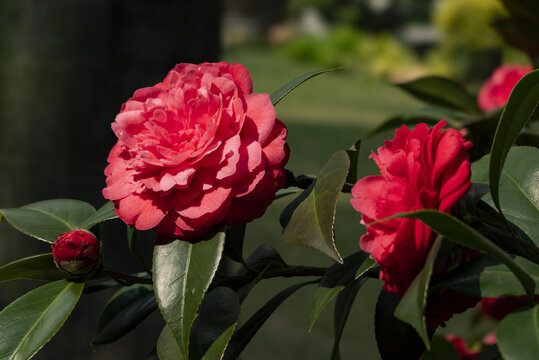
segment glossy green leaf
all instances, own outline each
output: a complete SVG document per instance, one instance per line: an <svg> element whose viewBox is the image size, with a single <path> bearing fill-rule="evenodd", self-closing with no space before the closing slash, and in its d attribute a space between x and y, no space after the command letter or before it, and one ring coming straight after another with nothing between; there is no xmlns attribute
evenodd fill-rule
<svg viewBox="0 0 539 360"><path fill-rule="evenodd" d="M349 169L346 181L351 184L355 184L358 180L358 166L359 156L361 144L361 140L358 140L346 151L349 157L350 163Z"/></svg>
<svg viewBox="0 0 539 360"><path fill-rule="evenodd" d="M238 321L240 310L240 305L238 297L234 291L227 287L217 287L212 290L205 296L199 309L199 314L192 328L190 342L190 360L199 360L205 358L214 358L220 359L223 354L232 334L230 331L234 329Z"/></svg>
<svg viewBox="0 0 539 360"><path fill-rule="evenodd" d="M511 313L504 318L499 325L497 332L497 336L498 346L501 354L505 360L536 360L539 353L539 304L531 308L522 311Z"/></svg>
<svg viewBox="0 0 539 360"><path fill-rule="evenodd" d="M114 204L112 201L109 201L106 203L94 213L84 220L80 228L89 229L98 224L102 222L118 218L116 214Z"/></svg>
<svg viewBox="0 0 539 360"><path fill-rule="evenodd" d="M464 264L447 275L444 280L440 285L446 286L460 292L475 296L484 297L495 297L524 295L525 293L520 283L515 281L514 274L505 265L501 264L495 259L485 255L478 257ZM520 257L516 257L514 261L531 276L535 283L536 293L539 289L539 265Z"/></svg>
<svg viewBox="0 0 539 360"><path fill-rule="evenodd" d="M492 145L489 167L489 183L493 202L498 210L502 211L500 206L499 191L499 185L500 178L505 161L510 149L520 132L536 109L539 102L539 70L535 70L525 75L514 87L507 102L498 124Z"/></svg>
<svg viewBox="0 0 539 360"><path fill-rule="evenodd" d="M154 296L152 287L149 285L135 284L131 286L122 288L112 296L105 306L98 323L98 333L91 343L97 345L110 343L118 339L126 334L141 322L157 308L157 304Z"/></svg>
<svg viewBox="0 0 539 360"><path fill-rule="evenodd" d="M270 95L271 102L275 106L279 102L293 90L304 82L318 75L328 72L340 69L341 68L334 68L332 69L327 69L310 72L299 77L291 81Z"/></svg>
<svg viewBox="0 0 539 360"><path fill-rule="evenodd" d="M92 205L82 201L67 199L56 199L37 202L19 208L1 209L0 214L4 216L10 225L22 232L37 239L52 243L60 235L69 231L82 228L85 220L94 214L95 210Z"/></svg>
<svg viewBox="0 0 539 360"><path fill-rule="evenodd" d="M84 284L60 280L45 285L31 291L22 296L6 307L0 313L0 359L29 359L54 336L63 324L75 306L83 290Z"/></svg>
<svg viewBox="0 0 539 360"><path fill-rule="evenodd" d="M310 281L293 285L287 288L276 295L265 304L254 314L233 334L226 351L223 359L228 360L236 359L240 353L244 350L245 346L250 342L256 333L276 309L290 296L298 290L303 287L310 284L316 283L316 281Z"/></svg>
<svg viewBox="0 0 539 360"><path fill-rule="evenodd" d="M337 201L346 178L350 165L350 161L345 151L339 151L333 155L324 167L315 182L309 195L297 206L285 228L283 235L286 242L297 244L313 248L319 251L340 263L343 261L335 245L334 236L334 220L336 209Z"/></svg>
<svg viewBox="0 0 539 360"><path fill-rule="evenodd" d="M226 331L221 334L211 346L206 353L202 359L203 360L220 360L223 358L226 347L230 340L235 329L237 323L232 324Z"/></svg>
<svg viewBox="0 0 539 360"><path fill-rule="evenodd" d="M539 149L530 147L512 147L509 152L504 167L499 176L499 189L498 196L502 212L508 220L516 225L527 234L534 243L539 247ZM480 183L488 183L489 175L488 163L492 164L491 156L487 155L479 161L475 163L472 169L472 181ZM496 206L491 193L485 195L482 199L490 205Z"/></svg>
<svg viewBox="0 0 539 360"><path fill-rule="evenodd" d="M419 360L461 360L461 358L453 345L446 340L443 336L434 336L431 342L431 347L430 351L425 351Z"/></svg>
<svg viewBox="0 0 539 360"><path fill-rule="evenodd" d="M176 341L169 327L165 325L160 334L156 347L157 353L160 360L183 360L180 350Z"/></svg>
<svg viewBox="0 0 539 360"><path fill-rule="evenodd" d="M497 258L509 268L519 280L526 292L530 301L533 297L535 288L535 282L522 267L517 264L509 255L488 239L458 219L448 214L434 210L419 210L414 212L398 214L387 219L402 217L418 219L438 233L448 239L458 244L479 250Z"/></svg>
<svg viewBox="0 0 539 360"><path fill-rule="evenodd" d="M436 257L442 242L442 238L438 237L432 246L425 261L424 266L412 282L405 293L395 311L394 316L411 325L417 332L424 343L427 350L430 350L430 344L425 321L424 311L428 295L429 283L432 273Z"/></svg>
<svg viewBox="0 0 539 360"><path fill-rule="evenodd" d="M328 269L322 278L313 300L309 328L310 331L322 311L337 294L344 289L346 285L356 279L356 274L359 268L365 261L368 257L368 254L360 251L344 259L343 264L336 263Z"/></svg>
<svg viewBox="0 0 539 360"><path fill-rule="evenodd" d="M340 360L340 355L339 346L346 323L357 294L360 289L367 279L365 278L358 278L346 286L343 291L339 293L335 306L334 319L334 340L331 357L332 360Z"/></svg>
<svg viewBox="0 0 539 360"><path fill-rule="evenodd" d="M465 111L472 113L481 114L482 112L479 108L474 97L470 95L462 85L449 79L437 76L428 76L405 83L395 84L413 96L421 100L431 104L448 107Z"/></svg>
<svg viewBox="0 0 539 360"><path fill-rule="evenodd" d="M189 335L199 306L212 280L220 260L224 242L224 233L219 233L212 239L194 244L177 240L165 245L156 245L154 252L154 290L159 308L177 343L184 359L189 359Z"/></svg>
<svg viewBox="0 0 539 360"><path fill-rule="evenodd" d="M395 309L399 303L399 299L391 294L383 290L381 291L376 304L375 313L375 334L377 346L382 360L392 360L396 359L403 360L417 360L424 351L426 347L415 330L408 324L398 319L394 315Z"/></svg>
<svg viewBox="0 0 539 360"><path fill-rule="evenodd" d="M376 261L370 257L367 257L356 271L355 279L356 279L363 275L369 270L373 268L378 265L377 264Z"/></svg>
<svg viewBox="0 0 539 360"><path fill-rule="evenodd" d="M0 282L18 279L26 279L50 281L54 281L64 279L67 277L65 273L57 269L54 263L52 254L48 253L29 257L18 260L0 267Z"/></svg>

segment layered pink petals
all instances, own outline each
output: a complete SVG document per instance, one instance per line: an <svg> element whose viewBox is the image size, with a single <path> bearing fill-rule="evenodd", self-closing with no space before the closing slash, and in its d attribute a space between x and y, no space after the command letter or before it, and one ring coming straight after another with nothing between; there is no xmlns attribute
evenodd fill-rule
<svg viewBox="0 0 539 360"><path fill-rule="evenodd" d="M105 197L115 202L117 215L128 224L139 229L156 228L159 236L196 242L208 237L224 224L244 223L261 216L274 197L276 191L284 185L284 166L288 160L287 129L275 116L275 111L267 94L253 94L250 75L243 65L222 63L178 64L162 82L150 87L137 90L123 106L112 127L119 140L110 153L106 170L107 186L103 191Z"/></svg>
<svg viewBox="0 0 539 360"><path fill-rule="evenodd" d="M398 296L402 296L423 266L426 257L434 240L434 233L419 221L411 219L395 219L378 223L374 222L399 213L425 209L437 209L447 213L470 188L470 165L467 153L472 144L464 139L460 133L452 129L442 131L446 121L442 121L431 129L425 124L419 124L411 131L405 126L397 129L394 139L385 142L385 146L378 149L378 154L371 155L380 169L381 176L369 176L358 181L353 188L351 203L354 208L362 214L362 222L367 226L367 232L360 240L361 249L370 253L380 266L380 277L384 282L384 289Z"/></svg>
<svg viewBox="0 0 539 360"><path fill-rule="evenodd" d="M490 77L483 85L479 92L478 101L479 106L485 111L490 111L505 105L513 88L520 79L534 68L528 65L504 65L497 68Z"/></svg>

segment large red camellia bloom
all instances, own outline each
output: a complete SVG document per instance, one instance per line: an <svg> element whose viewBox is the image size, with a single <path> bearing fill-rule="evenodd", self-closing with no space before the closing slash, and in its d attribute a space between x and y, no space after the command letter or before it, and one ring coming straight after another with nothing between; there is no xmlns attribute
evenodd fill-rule
<svg viewBox="0 0 539 360"><path fill-rule="evenodd" d="M422 209L436 209L449 213L452 208L470 188L470 164L467 153L472 144L464 139L458 131L451 129L441 132L446 123L442 120L430 130L426 124L419 124L411 131L404 125L397 131L393 140L385 141L385 146L378 149L378 154L371 155L380 169L381 176L368 176L358 181L353 188L351 203L354 208L362 214L362 222L367 228L367 233L361 237L360 246L363 251L370 253L380 266L380 278L385 282L384 289L399 297L403 295L424 264L427 255L435 239L435 233L428 227L415 219L401 218L370 225L373 222L401 212L407 212Z"/></svg>
<svg viewBox="0 0 539 360"><path fill-rule="evenodd" d="M534 68L528 65L504 65L497 68L490 77L490 78L485 81L479 92L478 101L479 106L485 111L490 111L505 105L513 88L520 79Z"/></svg>
<svg viewBox="0 0 539 360"><path fill-rule="evenodd" d="M269 95L252 93L252 81L244 65L221 63L178 64L160 84L135 91L134 95L123 106L111 127L119 139L108 157L109 166L105 170L107 185L102 194L114 202L118 216L129 225L141 230L155 228L160 238L172 238L195 242L208 238L225 224L245 223L261 216L272 201L276 191L285 184L284 166L288 160L289 150L285 141L287 130L283 123L277 119Z"/></svg>

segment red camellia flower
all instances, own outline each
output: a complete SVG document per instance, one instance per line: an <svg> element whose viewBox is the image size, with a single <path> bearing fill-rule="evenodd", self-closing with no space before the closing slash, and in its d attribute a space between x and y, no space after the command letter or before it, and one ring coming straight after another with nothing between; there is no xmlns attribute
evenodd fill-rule
<svg viewBox="0 0 539 360"><path fill-rule="evenodd" d="M52 243L52 252L55 264L59 269L64 271L71 275L84 277L92 274L101 267L101 245L99 240L91 233L85 230L74 230L61 235Z"/></svg>
<svg viewBox="0 0 539 360"><path fill-rule="evenodd" d="M431 129L425 124L419 124L411 131L404 125L397 131L393 140L385 141L385 146L378 149L378 154L371 155L380 169L381 176L368 176L358 181L353 188L351 203L354 208L362 214L362 222L367 228L367 233L361 237L360 246L363 251L370 253L380 266L380 278L385 282L384 289L401 297L423 266L427 255L435 238L435 233L428 227L417 220L405 218L391 220L371 225L370 223L393 215L400 212L407 212L422 209L436 209L447 213L471 187L468 151L473 145L464 139L457 130L451 129L441 132L446 122L442 121Z"/></svg>
<svg viewBox="0 0 539 360"><path fill-rule="evenodd" d="M119 140L108 156L109 164L105 171L107 186L103 191L104 197L114 201L117 214L124 222L141 230L155 228L160 238L172 238L195 242L209 237L224 225L245 223L261 216L285 181L284 166L288 160L289 150L285 141L287 130L283 123L277 119L269 95L252 93L252 81L244 65L222 63L178 64L160 84L138 90L123 106L112 127Z"/></svg>
<svg viewBox="0 0 539 360"><path fill-rule="evenodd" d="M527 297L524 295L520 296L514 296L491 298L483 298L480 303L482 312L486 315L496 320L501 321L504 317L513 312L528 305ZM539 295L534 296L534 302L539 301Z"/></svg>
<svg viewBox="0 0 539 360"><path fill-rule="evenodd" d="M505 105L513 88L520 79L534 68L528 65L504 65L497 68L493 73L489 79L487 79L480 90L478 97L478 105L485 111L490 111Z"/></svg>

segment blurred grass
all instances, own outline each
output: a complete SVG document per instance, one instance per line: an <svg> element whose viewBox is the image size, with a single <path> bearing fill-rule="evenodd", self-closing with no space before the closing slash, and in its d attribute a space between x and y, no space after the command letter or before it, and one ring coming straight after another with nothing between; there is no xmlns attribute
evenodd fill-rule
<svg viewBox="0 0 539 360"><path fill-rule="evenodd" d="M418 108L420 104L391 85L364 78L345 70L338 70L312 79L301 85L276 106L277 115L289 128L288 140L291 150L290 160L287 167L297 173L316 174L335 151L347 149L369 130L391 115L411 111ZM321 315L310 334L308 330L312 300L316 287L312 285L300 290L285 302L269 319L243 353L242 359L329 359L333 342L333 304L329 305ZM291 80L303 74L317 69L311 66L295 62L278 53L262 48L235 48L224 53L224 61L243 63L251 73L255 92L272 93ZM272 204L264 216L248 225L244 253L246 257L259 245L267 243L275 247L289 264L321 266L330 266L333 261L311 249L284 243L279 222L279 213L294 197L290 196L279 200ZM374 308L380 287L380 281L370 280L360 291L352 309L341 343L341 359L379 359L374 336ZM337 208L335 229L337 246L343 257L359 250L359 239L365 228L359 224L360 217L349 204L350 194L343 194ZM243 306L242 319L247 318L274 295L287 286L305 279L278 279L267 280L255 289ZM367 157L381 142L383 136L362 143L359 172L361 176L375 173L376 167Z"/></svg>

